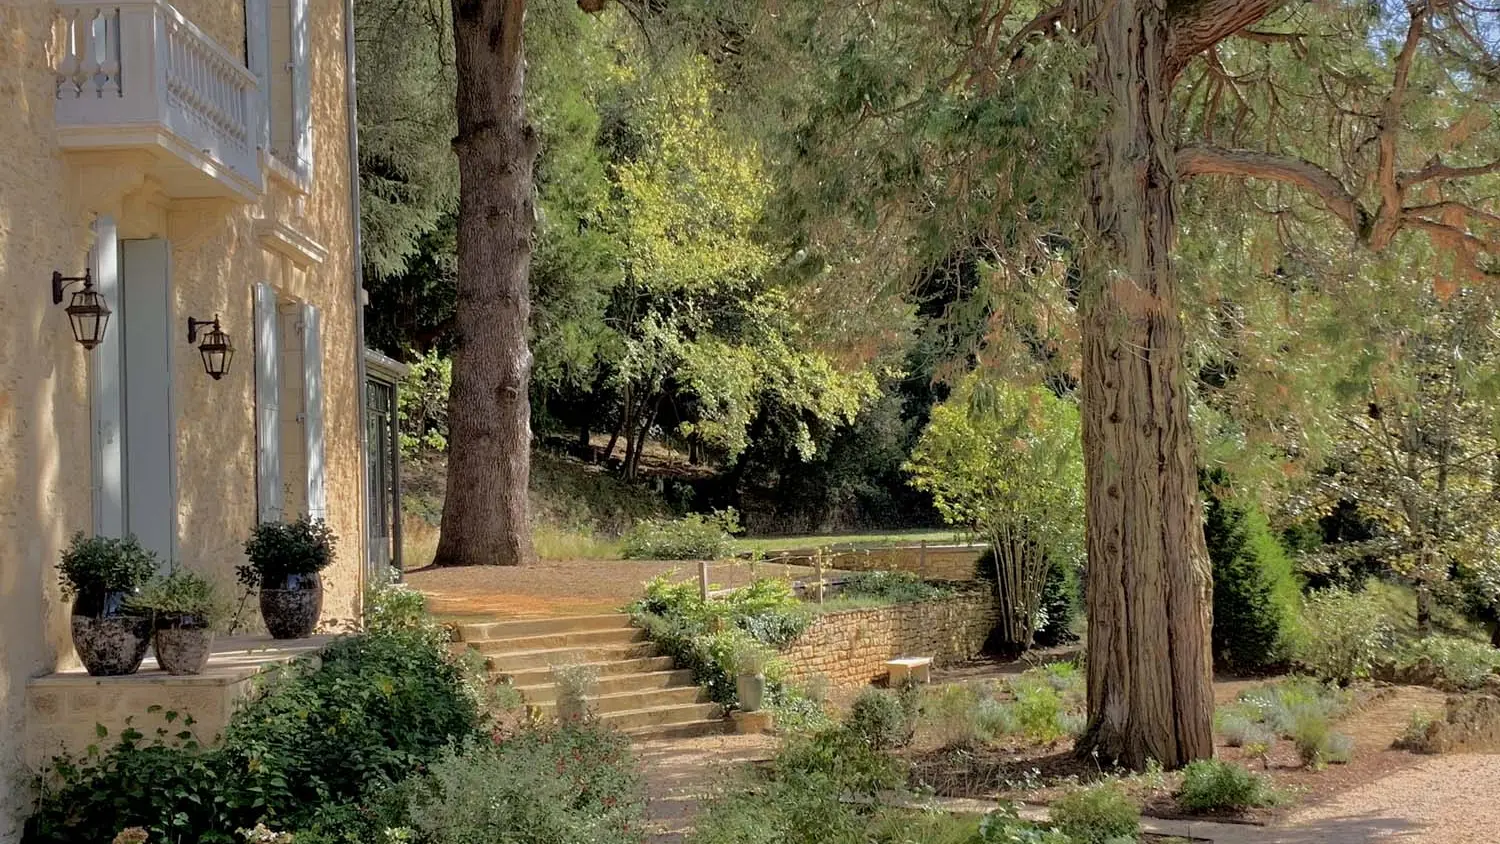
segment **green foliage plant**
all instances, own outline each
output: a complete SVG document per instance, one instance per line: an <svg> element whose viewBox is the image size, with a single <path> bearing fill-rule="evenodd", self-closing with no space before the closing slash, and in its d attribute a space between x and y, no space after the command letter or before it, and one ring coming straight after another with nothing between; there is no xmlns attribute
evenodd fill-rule
<svg viewBox="0 0 1500 844"><path fill-rule="evenodd" d="M1264 778L1238 764L1214 759L1205 759L1192 762L1184 769L1182 783L1177 799L1180 806L1189 812L1236 812L1269 805L1273 802L1273 795Z"/></svg>
<svg viewBox="0 0 1500 844"><path fill-rule="evenodd" d="M245 543L245 552L249 562L236 568L238 580L247 590L258 589L264 583L273 583L288 575L305 575L321 571L333 562L337 538L332 529L324 520L311 518L305 515L292 522L264 522L257 525Z"/></svg>
<svg viewBox="0 0 1500 844"><path fill-rule="evenodd" d="M583 722L522 731L497 741L477 740L445 749L409 792L409 823L421 841L431 844L475 844L479 842L554 842L560 844L627 844L644 840L645 793L626 738L595 723Z"/></svg>
<svg viewBox="0 0 1500 844"><path fill-rule="evenodd" d="M455 744L477 737L482 726L477 703L461 669L427 627L385 622L372 631L335 640L312 662L291 666L233 715L217 747L204 747L193 732L191 719L167 711L163 718L182 728L148 737L128 728L108 747L104 739L81 758L56 758L41 777L36 811L27 822L25 840L31 844L107 844L116 830L138 825L156 841L192 841L201 844L240 844L234 831L264 823L276 829L306 831L309 842L375 841L394 810L389 801L400 785Z"/></svg>
<svg viewBox="0 0 1500 844"><path fill-rule="evenodd" d="M1229 479L1225 472L1205 473L1203 484L1208 492L1204 533L1212 565L1214 610L1213 646L1216 662L1235 672L1262 672L1275 668L1288 658L1293 636L1292 624L1296 623L1300 592L1290 558L1255 503L1237 499L1223 490Z"/></svg>
<svg viewBox="0 0 1500 844"><path fill-rule="evenodd" d="M853 599L865 599L884 604L906 603L945 598L954 594L953 589L946 585L924 581L914 573L900 571L869 571L844 575L839 597Z"/></svg>
<svg viewBox="0 0 1500 844"><path fill-rule="evenodd" d="M978 716L978 709L981 699L979 693L971 686L964 684L945 684L929 688L923 696L921 707L922 722L928 733L939 747L946 750L969 750L980 746L991 738L985 732Z"/></svg>
<svg viewBox="0 0 1500 844"><path fill-rule="evenodd" d="M845 728L862 739L875 750L889 750L905 746L911 740L914 728L898 694L891 690L870 687L862 690L851 705L849 713L844 722Z"/></svg>
<svg viewBox="0 0 1500 844"><path fill-rule="evenodd" d="M1413 639L1403 646L1396 658L1396 668L1402 678L1408 681L1424 680L1451 690L1460 691L1472 691L1482 688L1500 667L1500 651L1486 643L1462 638L1446 636L1430 636Z"/></svg>
<svg viewBox="0 0 1500 844"><path fill-rule="evenodd" d="M156 571L158 559L154 553L143 548L133 535L122 538L90 536L78 531L60 557L58 573L64 597L73 598L83 591L94 590L106 592L131 592L143 586Z"/></svg>
<svg viewBox="0 0 1500 844"><path fill-rule="evenodd" d="M907 466L915 487L930 492L946 521L985 536L995 550L997 591L1003 607L996 635L1009 647L1022 650L1032 645L1048 571L1055 564L1075 565L1083 556L1083 462L1077 406L1040 387L1020 388L970 375L958 384L947 401L935 408Z"/></svg>
<svg viewBox="0 0 1500 844"><path fill-rule="evenodd" d="M153 614L163 624L185 623L215 629L223 625L229 614L228 602L215 583L201 575L179 567L166 574L149 580L138 594L126 602L136 610Z"/></svg>
<svg viewBox="0 0 1500 844"><path fill-rule="evenodd" d="M734 549L733 536L741 531L737 514L732 508L707 514L690 514L678 519L647 519L636 524L622 537L622 554L625 559L671 560L718 560L730 555Z"/></svg>
<svg viewBox="0 0 1500 844"><path fill-rule="evenodd" d="M1376 663L1390 646L1390 626L1376 601L1367 594L1331 589L1313 593L1306 598L1295 649L1296 659L1307 670L1322 680L1344 684L1369 677Z"/></svg>
<svg viewBox="0 0 1500 844"><path fill-rule="evenodd" d="M1116 839L1135 840L1140 834L1140 809L1117 783L1110 782L1075 790L1054 801L1049 808L1049 816L1052 822L1069 840L1078 844L1108 844Z"/></svg>

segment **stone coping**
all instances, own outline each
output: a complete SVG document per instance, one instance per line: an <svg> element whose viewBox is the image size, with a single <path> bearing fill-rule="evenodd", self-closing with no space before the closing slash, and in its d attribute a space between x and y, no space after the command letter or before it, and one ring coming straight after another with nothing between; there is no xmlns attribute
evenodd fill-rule
<svg viewBox="0 0 1500 844"><path fill-rule="evenodd" d="M321 635L295 640L276 640L265 634L215 638L206 669L199 675L171 675L160 669L153 654L148 656L136 674L108 677L92 677L81 666L30 679L27 687L37 689L68 689L82 687L111 687L135 685L200 686L232 685L299 658L316 654L333 640L333 635Z"/></svg>

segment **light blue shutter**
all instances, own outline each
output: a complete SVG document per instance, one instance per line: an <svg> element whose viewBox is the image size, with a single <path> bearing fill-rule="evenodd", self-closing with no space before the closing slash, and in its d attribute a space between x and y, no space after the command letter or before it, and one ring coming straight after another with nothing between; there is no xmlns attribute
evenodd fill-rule
<svg viewBox="0 0 1500 844"><path fill-rule="evenodd" d="M255 366L258 518L260 522L279 521L283 516L279 399L281 383L276 291L269 285L262 283L255 286L254 318L255 322Z"/></svg>
<svg viewBox="0 0 1500 844"><path fill-rule="evenodd" d="M113 217L100 215L94 223L95 244L90 262L95 287L113 311L100 343L91 353L91 407L93 426L94 534L107 537L120 537L125 534L122 375L121 335L124 329L123 299L120 295L118 230Z"/></svg>
<svg viewBox="0 0 1500 844"><path fill-rule="evenodd" d="M291 0L291 34L293 118L293 135L298 171L306 178L312 178L313 142L310 97L310 77L308 0Z"/></svg>
<svg viewBox="0 0 1500 844"><path fill-rule="evenodd" d="M306 470L306 498L308 515L314 518L326 518L327 512L326 482L324 452L324 401L322 379L322 349L319 311L314 305L303 304L302 358L304 369L303 395L304 401L303 415L304 419Z"/></svg>
<svg viewBox="0 0 1500 844"><path fill-rule="evenodd" d="M248 68L257 78L259 82L256 98L255 145L268 152L270 148L270 124L271 110L268 102L270 87L269 64L270 49L268 24L270 11L266 0L245 0L247 62Z"/></svg>

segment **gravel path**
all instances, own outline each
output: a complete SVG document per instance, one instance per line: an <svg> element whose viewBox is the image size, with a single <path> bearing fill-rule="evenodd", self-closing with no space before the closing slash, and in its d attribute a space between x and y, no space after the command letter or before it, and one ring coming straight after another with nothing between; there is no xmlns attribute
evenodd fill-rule
<svg viewBox="0 0 1500 844"><path fill-rule="evenodd" d="M1326 802L1294 813L1285 823L1285 828L1267 831L1266 840L1278 844L1359 844L1366 842L1398 841L1402 844L1490 844L1500 838L1500 803L1495 796L1500 790L1500 755L1439 755L1339 795Z"/></svg>

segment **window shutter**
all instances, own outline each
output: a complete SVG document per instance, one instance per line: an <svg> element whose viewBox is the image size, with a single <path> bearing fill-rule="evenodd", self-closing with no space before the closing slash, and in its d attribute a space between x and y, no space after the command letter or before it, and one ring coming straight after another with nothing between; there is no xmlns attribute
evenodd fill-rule
<svg viewBox="0 0 1500 844"><path fill-rule="evenodd" d="M304 429L306 440L305 448L307 479L306 497L308 515L313 518L327 518L327 502L324 451L324 409L322 375L322 356L320 314L316 307L304 304L303 323L304 321L302 357L304 369L303 399Z"/></svg>
<svg viewBox="0 0 1500 844"><path fill-rule="evenodd" d="M293 98L293 131L297 168L305 178L311 179L313 153L310 96L310 78L308 0L291 0L291 15Z"/></svg>
<svg viewBox="0 0 1500 844"><path fill-rule="evenodd" d="M95 244L90 259L93 278L97 290L115 311L100 344L93 350L90 371L93 426L94 534L107 537L125 536L122 370L121 338L125 325L119 281L119 248L117 227L112 217L100 215L94 223Z"/></svg>
<svg viewBox="0 0 1500 844"><path fill-rule="evenodd" d="M256 98L255 133L254 143L263 150L270 152L270 122L271 110L267 101L270 90L270 61L269 10L267 0L245 0L246 42L247 68L259 79L259 90Z"/></svg>
<svg viewBox="0 0 1500 844"><path fill-rule="evenodd" d="M281 461L279 404L280 386L280 361L276 293L270 285L262 283L255 286L254 318L255 322L255 366L258 518L260 522L279 521L283 516L283 496L281 482Z"/></svg>

